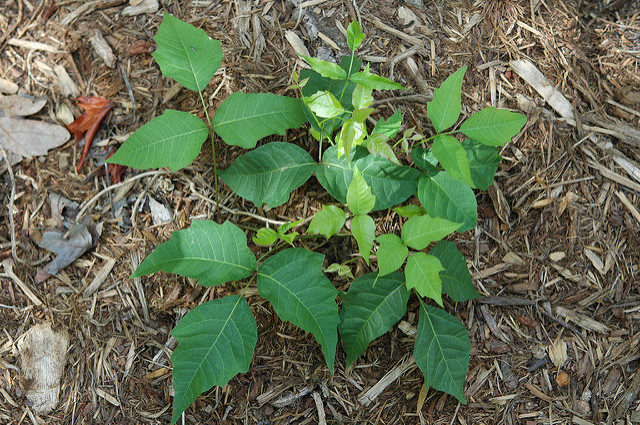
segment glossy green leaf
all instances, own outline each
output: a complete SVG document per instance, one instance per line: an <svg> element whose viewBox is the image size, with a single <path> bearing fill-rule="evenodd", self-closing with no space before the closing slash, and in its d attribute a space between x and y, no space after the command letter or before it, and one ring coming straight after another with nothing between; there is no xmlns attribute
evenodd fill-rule
<svg viewBox="0 0 640 425"><path fill-rule="evenodd" d="M351 231L358 245L359 251L367 264L369 264L369 257L375 237L375 224L373 219L365 214L363 215L355 215L351 222Z"/></svg>
<svg viewBox="0 0 640 425"><path fill-rule="evenodd" d="M304 98L305 105L316 115L321 118L334 118L342 115L346 112L336 97L330 91L320 91L309 97Z"/></svg>
<svg viewBox="0 0 640 425"><path fill-rule="evenodd" d="M239 146L247 149L254 148L258 140L273 134L284 135L287 129L298 128L307 121L304 111L302 102L298 99L266 93L249 93L235 92L223 101L212 120L213 130L229 145Z"/></svg>
<svg viewBox="0 0 640 425"><path fill-rule="evenodd" d="M432 149L433 154L438 160L444 169L453 177L471 187L476 187L471 176L469 161L467 157L466 151L460 143L455 137L448 135L439 135L435 137Z"/></svg>
<svg viewBox="0 0 640 425"><path fill-rule="evenodd" d="M194 220L190 228L174 232L169 240L158 246L137 268L131 277L138 277L161 271L169 272L196 279L202 286L213 286L248 277L256 270L256 258L247 246L246 236L242 230L227 221L220 225L212 221L202 220Z"/></svg>
<svg viewBox="0 0 640 425"><path fill-rule="evenodd" d="M278 253L269 258L260 266L257 279L257 287L260 295L270 301L281 320L290 322L304 330L313 334L315 338L321 345L329 369L333 373L335 355L338 336L337 329L339 322L338 308L335 299L338 292L322 272L324 255L298 248L289 248Z"/></svg>
<svg viewBox="0 0 640 425"><path fill-rule="evenodd" d="M250 308L245 298L239 295L231 295L220 299L209 301L196 307L185 315L171 332L178 344L172 355L174 396L171 424L175 423L186 409L199 395L215 386L225 386L229 380L239 373L248 371L252 358L257 339L257 326Z"/></svg>
<svg viewBox="0 0 640 425"><path fill-rule="evenodd" d="M371 133L372 135L377 134L384 135L387 140L393 139L397 134L400 128L402 121L402 114L399 108L393 115L386 120L382 119L379 120L374 127Z"/></svg>
<svg viewBox="0 0 640 425"><path fill-rule="evenodd" d="M433 153L431 148L427 149L420 147L414 147L411 151L411 156L414 163L418 168L426 173L435 174L437 165L438 165L438 160Z"/></svg>
<svg viewBox="0 0 640 425"><path fill-rule="evenodd" d="M260 228L257 232L252 241L258 245L265 246L269 246L274 244L278 239L278 235L276 231L272 229L268 228Z"/></svg>
<svg viewBox="0 0 640 425"><path fill-rule="evenodd" d="M471 188L458 180L453 178L447 172L440 172L434 175L423 175L418 184L418 196L422 205L430 216L444 218L450 221L464 224L457 231L462 232L472 229L476 226L477 218L477 205L475 196Z"/></svg>
<svg viewBox="0 0 640 425"><path fill-rule="evenodd" d="M464 256L457 248L453 242L445 241L441 241L431 250L430 254L438 258L445 269L440 273L443 292L449 295L455 301L460 302L480 297L480 295L474 288L469 270Z"/></svg>
<svg viewBox="0 0 640 425"><path fill-rule="evenodd" d="M401 273L397 272L383 277L377 277L376 273L366 274L354 280L351 284L348 292L342 296L343 302L340 314L341 321L339 329L347 354L347 365L351 365L361 354L365 352L370 342L389 331L402 317L406 310L409 293L404 284L404 277Z"/></svg>
<svg viewBox="0 0 640 425"><path fill-rule="evenodd" d="M400 268L406 259L408 254L408 249L399 236L392 234L384 234L377 237L377 240L380 244L377 251L377 259L379 272L379 276L384 276L396 271Z"/></svg>
<svg viewBox="0 0 640 425"><path fill-rule="evenodd" d="M372 90L366 88L360 84L356 84L355 88L352 95L352 102L354 109L358 109L367 108L373 101Z"/></svg>
<svg viewBox="0 0 640 425"><path fill-rule="evenodd" d="M362 42L365 38L365 34L362 31L361 26L359 22L354 20L349 25L347 29L347 43L349 48L354 51L360 46Z"/></svg>
<svg viewBox="0 0 640 425"><path fill-rule="evenodd" d="M421 252L417 252L409 256L405 268L406 284L409 289L414 288L421 296L430 298L436 301L439 305L443 305L441 296L442 290L442 282L439 273L444 269L437 257Z"/></svg>
<svg viewBox="0 0 640 425"><path fill-rule="evenodd" d="M467 139L461 143L467 154L471 175L476 187L481 190L486 190L493 183L495 174L502 157L497 153L497 148L490 146L486 146L471 139Z"/></svg>
<svg viewBox="0 0 640 425"><path fill-rule="evenodd" d="M434 90L433 100L427 103L427 113L437 133L444 131L451 127L456 122L460 115L461 109L461 90L462 84L467 67L463 66L444 81L440 87Z"/></svg>
<svg viewBox="0 0 640 425"><path fill-rule="evenodd" d="M376 197L372 195L371 190L367 183L356 166L354 169L352 180L347 191L346 200L350 211L356 215L361 214L367 214L374 208Z"/></svg>
<svg viewBox="0 0 640 425"><path fill-rule="evenodd" d="M276 207L286 202L289 198L291 192L306 182L318 165L305 150L294 144L281 142L272 142L259 147L237 158L229 168L219 171L220 178L238 195L251 201L258 207L265 203L270 207Z"/></svg>
<svg viewBox="0 0 640 425"><path fill-rule="evenodd" d="M337 80L342 80L348 78L345 70L338 65L334 63L322 60L317 58L304 55L300 55L311 67L317 73L326 78Z"/></svg>
<svg viewBox="0 0 640 425"><path fill-rule="evenodd" d="M403 217L408 218L425 215L426 211L422 207L418 205L413 205L412 204L408 205L395 207L393 209L396 213Z"/></svg>
<svg viewBox="0 0 640 425"><path fill-rule="evenodd" d="M128 138L115 154L106 160L107 163L119 164L141 169L168 167L176 171L189 165L197 156L208 135L208 130L206 124L198 118L186 112L171 110L166 110L162 115L154 118L149 122L141 127Z"/></svg>
<svg viewBox="0 0 640 425"><path fill-rule="evenodd" d="M342 203L346 203L346 194L352 179L354 165L356 165L377 199L373 211L389 208L404 201L415 193L417 188L417 182L420 177L420 172L414 168L397 165L382 157L369 154L365 148L360 146L355 148L350 163L344 155L340 156L336 146L332 146L325 151L322 162L316 171L316 176L323 187L336 199Z"/></svg>
<svg viewBox="0 0 640 425"><path fill-rule="evenodd" d="M222 53L220 41L210 38L202 29L198 29L166 13L154 39L158 47L152 55L160 67L162 74L167 77L174 79L188 89L194 91L202 91L209 83L220 66L222 58Z"/></svg>
<svg viewBox="0 0 640 425"><path fill-rule="evenodd" d="M432 242L438 241L457 230L462 224L453 222L439 217L431 217L427 215L422 215L410 218L403 225L401 234L403 242L408 246L416 250L423 250Z"/></svg>
<svg viewBox="0 0 640 425"><path fill-rule="evenodd" d="M527 121L524 115L516 113L503 109L497 109L492 107L488 107L479 111L467 119L460 127L460 131L472 139L489 146L502 146L511 140L514 136L518 134Z"/></svg>
<svg viewBox="0 0 640 425"><path fill-rule="evenodd" d="M351 116L343 125L336 139L338 154L344 153L346 158L351 158L351 154L354 147L362 144L367 134L366 125L361 122L356 122Z"/></svg>
<svg viewBox="0 0 640 425"><path fill-rule="evenodd" d="M404 87L399 84L392 81L384 77L374 74L369 71L369 64L368 64L363 71L354 74L349 77L350 81L351 81L357 84L360 84L369 89L376 90L387 90L404 89Z"/></svg>
<svg viewBox="0 0 640 425"><path fill-rule="evenodd" d="M333 205L324 205L314 216L308 227L307 233L312 234L322 234L327 240L333 235L339 232L342 227L344 226L346 218L345 212L337 206Z"/></svg>
<svg viewBox="0 0 640 425"><path fill-rule="evenodd" d="M431 387L455 396L462 403L466 403L463 388L469 365L469 357L471 346L467 330L463 324L453 316L443 310L421 302L418 325L414 350L414 357L425 378L425 384L427 388Z"/></svg>

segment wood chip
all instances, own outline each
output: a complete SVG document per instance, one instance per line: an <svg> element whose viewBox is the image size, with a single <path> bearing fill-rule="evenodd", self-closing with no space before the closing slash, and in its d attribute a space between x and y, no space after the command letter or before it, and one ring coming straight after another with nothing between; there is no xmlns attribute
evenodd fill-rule
<svg viewBox="0 0 640 425"><path fill-rule="evenodd" d="M0 93L9 94L14 94L18 92L19 88L19 86L11 81L3 78L0 78Z"/></svg>
<svg viewBox="0 0 640 425"><path fill-rule="evenodd" d="M295 52L301 55L310 56L310 54L303 42L300 38L295 32L291 30L287 30L285 33L285 37Z"/></svg>
<svg viewBox="0 0 640 425"><path fill-rule="evenodd" d="M640 225L640 213L635 207L628 199L625 194L619 191L614 192L616 195L627 209L631 212L632 215L636 220Z"/></svg>
<svg viewBox="0 0 640 425"><path fill-rule="evenodd" d="M2 263L5 271L5 275L11 279L23 292L31 301L34 305L39 306L43 304L41 300L37 297L28 285L20 280L17 275L13 272L12 263L10 258L6 258Z"/></svg>
<svg viewBox="0 0 640 425"><path fill-rule="evenodd" d="M18 39L14 38L10 38L7 42L7 44L15 46L32 50L38 50L45 51L51 53L67 53L64 51L58 50L58 49L50 45L40 42L31 41Z"/></svg>
<svg viewBox="0 0 640 425"><path fill-rule="evenodd" d="M611 329L607 326L583 314L573 311L561 306L557 306L555 310L557 314L565 318L567 321L572 322L581 327L585 329L590 331L594 331L603 334L607 334Z"/></svg>
<svg viewBox="0 0 640 425"><path fill-rule="evenodd" d="M54 67L54 71L58 79L58 84L62 95L65 96L78 97L81 93L77 85L71 78L64 67L62 65L58 65Z"/></svg>
<svg viewBox="0 0 640 425"><path fill-rule="evenodd" d="M100 31L96 29L93 36L91 37L90 42L96 53L105 63L111 69L115 68L116 58L113 52L111 47L106 40Z"/></svg>
<svg viewBox="0 0 640 425"><path fill-rule="evenodd" d="M414 357L410 356L402 362L397 365L383 376L375 385L358 396L358 401L365 406L367 406L377 399L377 398L389 385L395 381L407 371L416 365Z"/></svg>
<svg viewBox="0 0 640 425"><path fill-rule="evenodd" d="M104 399L111 404L119 408L120 404L120 403L115 397L101 389L102 388L96 388L95 393L100 397Z"/></svg>
<svg viewBox="0 0 640 425"><path fill-rule="evenodd" d="M104 282L107 278L109 274L112 270L116 262L116 259L110 258L97 273L91 283L87 286L83 292L85 296L89 296L96 292Z"/></svg>

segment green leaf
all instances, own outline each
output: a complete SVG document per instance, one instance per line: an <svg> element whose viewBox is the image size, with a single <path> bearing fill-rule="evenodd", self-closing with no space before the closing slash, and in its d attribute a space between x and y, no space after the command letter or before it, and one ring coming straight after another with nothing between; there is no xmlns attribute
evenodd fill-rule
<svg viewBox="0 0 640 425"><path fill-rule="evenodd" d="M476 187L471 176L468 157L465 150L458 140L454 137L449 135L437 135L432 146L432 152L449 175L457 179L471 187Z"/></svg>
<svg viewBox="0 0 640 425"><path fill-rule="evenodd" d="M354 117L352 117L344 123L336 139L337 147L339 155L343 152L347 158L351 158L351 153L354 146L361 145L367 135L366 126L364 123L354 121Z"/></svg>
<svg viewBox="0 0 640 425"><path fill-rule="evenodd" d="M467 330L463 324L453 316L443 310L421 302L418 326L414 350L414 357L425 378L425 384L427 388L431 387L455 396L462 403L466 403L463 388L469 364L469 357L471 346Z"/></svg>
<svg viewBox="0 0 640 425"><path fill-rule="evenodd" d="M462 84L467 67L463 66L444 81L440 87L434 90L433 100L427 103L427 113L437 133L439 133L451 127L458 120L461 110L461 90Z"/></svg>
<svg viewBox="0 0 640 425"><path fill-rule="evenodd" d="M367 108L373 101L372 90L366 88L360 84L356 84L352 97L352 104L355 109L360 109Z"/></svg>
<svg viewBox="0 0 640 425"><path fill-rule="evenodd" d="M246 236L243 231L228 221L220 225L212 221L202 220L194 220L190 228L174 232L169 240L158 246L140 265L131 277L138 277L161 271L169 272L196 279L202 286L213 286L248 277L256 270L256 258L247 246Z"/></svg>
<svg viewBox="0 0 640 425"><path fill-rule="evenodd" d="M425 215L426 211L421 207L422 206L409 204L409 205L395 207L391 209L401 216L407 218Z"/></svg>
<svg viewBox="0 0 640 425"><path fill-rule="evenodd" d="M258 245L265 246L269 246L274 244L278 239L278 235L276 231L272 229L268 228L260 228L257 232L252 241Z"/></svg>
<svg viewBox="0 0 640 425"><path fill-rule="evenodd" d="M254 148L258 140L273 134L284 135L286 130L299 127L307 121L302 102L298 99L266 93L247 93L235 92L223 101L212 120L213 130L229 145L239 146L247 149Z"/></svg>
<svg viewBox="0 0 640 425"><path fill-rule="evenodd" d="M377 237L377 240L380 245L377 251L377 259L379 272L379 276L384 276L397 270L401 267L408 255L408 247L402 242L401 238L394 234L384 234Z"/></svg>
<svg viewBox="0 0 640 425"><path fill-rule="evenodd" d="M149 122L138 129L134 134L130 136L114 155L107 159L107 163L119 164L141 169L168 167L176 171L189 165L197 156L208 135L208 130L206 124L198 118L186 112L171 110L165 110L164 114L154 118Z"/></svg>
<svg viewBox="0 0 640 425"><path fill-rule="evenodd" d="M322 272L324 255L298 248L290 248L280 252L269 258L260 266L257 279L257 287L260 295L270 301L281 320L290 322L304 330L313 334L315 338L321 345L329 369L333 373L334 362L337 342L337 327L339 323L338 309L335 299L338 292Z"/></svg>
<svg viewBox="0 0 640 425"><path fill-rule="evenodd" d="M340 103L332 93L328 91L320 91L309 97L305 97L304 100L305 105L315 114L319 117L324 118L334 118L343 115L345 111Z"/></svg>
<svg viewBox="0 0 640 425"><path fill-rule="evenodd" d="M441 296L442 290L442 282L439 273L444 269L437 257L421 252L417 252L409 256L405 269L406 284L409 289L414 288L421 296L430 298L436 301L439 305L443 305Z"/></svg>
<svg viewBox="0 0 640 425"><path fill-rule="evenodd" d="M475 196L471 188L458 180L453 178L447 172L440 172L432 176L425 174L420 179L418 186L418 196L422 205L430 216L444 218L450 221L463 224L457 231L461 233L474 228L477 221L477 204Z"/></svg>
<svg viewBox="0 0 640 425"><path fill-rule="evenodd" d="M432 174L436 172L436 168L438 164L438 160L433 153L431 148L427 149L420 147L414 147L411 151L411 156L414 163L418 168L426 173Z"/></svg>
<svg viewBox="0 0 640 425"><path fill-rule="evenodd" d="M438 241L444 237L452 233L460 227L463 223L457 223L438 217L431 217L427 215L423 215L410 218L405 223L402 228L402 240L408 246L418 251L424 249L432 242Z"/></svg>
<svg viewBox="0 0 640 425"><path fill-rule="evenodd" d="M220 178L238 195L251 201L258 207L265 203L270 207L276 207L286 202L291 192L306 182L318 165L305 150L294 144L281 142L273 142L264 145L241 156L227 169L219 171Z"/></svg>
<svg viewBox="0 0 640 425"><path fill-rule="evenodd" d="M396 323L401 319L405 312L410 293L404 285L404 277L401 273L397 272L383 277L377 277L376 273L366 274L354 280L351 284L348 292L342 296L343 302L340 314L341 320L339 330L347 352L347 365L351 365L361 354L365 352L370 342L384 334Z"/></svg>
<svg viewBox="0 0 640 425"><path fill-rule="evenodd" d="M393 115L386 120L382 119L379 120L374 127L371 134L380 134L385 136L387 140L393 139L397 134L401 125L402 121L402 114L399 108Z"/></svg>
<svg viewBox="0 0 640 425"><path fill-rule="evenodd" d="M349 48L354 51L360 46L362 42L365 38L365 34L362 31L361 26L359 22L354 20L349 25L347 29L347 43Z"/></svg>
<svg viewBox="0 0 640 425"><path fill-rule="evenodd" d="M502 146L511 140L511 138L518 134L527 121L524 115L516 113L503 109L497 109L492 107L488 107L479 111L467 119L460 127L460 131L472 139L489 146Z"/></svg>
<svg viewBox="0 0 640 425"><path fill-rule="evenodd" d="M327 240L333 235L339 232L342 227L344 226L346 218L345 212L340 208L334 205L324 205L314 216L308 227L307 233L324 235Z"/></svg>
<svg viewBox="0 0 640 425"><path fill-rule="evenodd" d="M209 83L220 66L222 58L221 42L210 38L202 29L198 29L166 13L154 39L158 47L152 55L159 65L163 75L173 79L188 89L194 91L202 91Z"/></svg>
<svg viewBox="0 0 640 425"><path fill-rule="evenodd" d="M317 73L326 78L337 80L342 80L348 78L345 70L338 65L334 63L325 61L317 58L304 55L300 55L311 67Z"/></svg>
<svg viewBox="0 0 640 425"><path fill-rule="evenodd" d="M296 227L301 224L304 220L297 220L293 222L286 222L282 224L278 227L277 232L278 236L281 236L291 229Z"/></svg>
<svg viewBox="0 0 640 425"><path fill-rule="evenodd" d="M367 183L356 166L354 169L352 180L349 186L346 197L347 204L352 213L356 215L369 213L374 208L376 197L372 195L371 190Z"/></svg>
<svg viewBox="0 0 640 425"><path fill-rule="evenodd" d="M480 297L480 295L474 288L469 270L464 256L457 248L453 242L445 241L441 241L431 250L430 254L438 258L445 270L439 273L442 280L442 286L443 292L449 295L455 301L460 302Z"/></svg>
<svg viewBox="0 0 640 425"><path fill-rule="evenodd" d="M467 139L461 143L466 152L469 162L471 176L477 188L484 191L493 183L495 174L502 158L498 153L496 147L486 146L471 139Z"/></svg>
<svg viewBox="0 0 640 425"><path fill-rule="evenodd" d="M325 270L325 273L336 273L340 276L353 278L353 275L350 268L345 264L332 263L332 264L328 266Z"/></svg>
<svg viewBox="0 0 640 425"><path fill-rule="evenodd" d="M399 161L396 156L391 146L387 145L387 139L384 135L380 134L373 134L367 137L367 142L366 146L368 151L373 155L381 156L396 164L400 165Z"/></svg>
<svg viewBox="0 0 640 425"><path fill-rule="evenodd" d="M373 211L386 209L403 202L415 193L420 175L419 171L410 167L397 165L382 157L369 154L365 148L360 146L354 149L350 163L345 156L340 157L337 146L332 146L325 151L322 162L316 171L316 176L323 187L336 199L342 203L346 203L346 194L352 179L353 167L357 167L371 189L376 201Z"/></svg>
<svg viewBox="0 0 640 425"><path fill-rule="evenodd" d="M369 265L369 257L375 237L375 224L373 219L365 214L363 215L355 215L351 222L351 231L358 245L359 250L367 265Z"/></svg>
<svg viewBox="0 0 640 425"><path fill-rule="evenodd" d="M237 374L248 371L252 358L257 339L257 328L255 320L246 299L239 295L232 295L219 299L213 300L197 306L182 318L170 334L179 342L171 357L173 364L173 377L174 397L171 424L175 423L191 403L201 394L214 386L223 386Z"/></svg>
<svg viewBox="0 0 640 425"><path fill-rule="evenodd" d="M399 84L392 81L384 77L374 74L369 71L369 64L368 64L363 71L354 74L349 77L350 81L354 82L354 83L363 85L365 88L375 90L387 90L404 89L404 87Z"/></svg>

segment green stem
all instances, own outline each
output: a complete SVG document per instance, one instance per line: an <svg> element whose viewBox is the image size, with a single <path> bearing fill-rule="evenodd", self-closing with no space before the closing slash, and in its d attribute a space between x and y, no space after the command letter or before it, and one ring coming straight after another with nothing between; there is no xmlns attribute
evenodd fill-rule
<svg viewBox="0 0 640 425"><path fill-rule="evenodd" d="M220 210L219 193L218 180L217 163L215 147L215 138L211 120L208 113L208 110L201 91L199 93L200 99L203 107L207 122L207 126L209 129L209 136L211 141L213 161L214 175L214 184L217 216L220 217Z"/></svg>

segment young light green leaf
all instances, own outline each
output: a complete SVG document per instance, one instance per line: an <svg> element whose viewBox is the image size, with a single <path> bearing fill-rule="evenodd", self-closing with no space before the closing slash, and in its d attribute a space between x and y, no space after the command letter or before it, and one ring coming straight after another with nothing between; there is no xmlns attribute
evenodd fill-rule
<svg viewBox="0 0 640 425"><path fill-rule="evenodd" d="M424 249L432 242L438 241L444 237L452 233L462 225L462 223L457 223L438 217L431 217L427 215L422 215L410 218L404 223L401 233L403 242L408 246L418 251Z"/></svg>
<svg viewBox="0 0 640 425"><path fill-rule="evenodd" d="M384 234L377 237L377 240L380 245L377 251L377 259L379 272L379 276L384 276L397 270L401 267L408 255L408 248L396 234Z"/></svg>
<svg viewBox="0 0 640 425"><path fill-rule="evenodd" d="M497 109L492 107L488 107L480 110L466 120L460 127L460 131L469 137L485 145L492 146L502 146L511 140L514 136L518 134L527 121L524 115L516 113L503 109Z"/></svg>
<svg viewBox="0 0 640 425"><path fill-rule="evenodd" d="M349 25L347 29L347 43L349 48L354 51L360 46L362 42L365 38L365 34L362 31L361 26L359 22L354 20Z"/></svg>
<svg viewBox="0 0 640 425"><path fill-rule="evenodd" d="M339 276L354 278L350 268L345 264L332 263L325 269L325 273L337 273Z"/></svg>
<svg viewBox="0 0 640 425"><path fill-rule="evenodd" d="M345 111L340 103L332 93L328 91L321 91L312 95L312 96L303 98L305 104L313 113L322 118L334 118L340 116L345 113Z"/></svg>
<svg viewBox="0 0 640 425"><path fill-rule="evenodd" d="M477 188L484 191L493 183L495 174L502 158L498 153L496 148L491 146L487 146L470 139L466 139L461 143L466 152L469 162L471 176Z"/></svg>
<svg viewBox="0 0 640 425"><path fill-rule="evenodd" d="M430 254L438 258L445 270L439 273L442 280L442 286L443 292L449 295L455 301L460 302L480 297L480 294L474 289L471 276L464 255L458 250L453 242L445 241L441 241L431 250Z"/></svg>
<svg viewBox="0 0 640 425"><path fill-rule="evenodd" d="M245 298L240 295L231 295L220 299L209 301L194 308L181 319L170 334L179 342L172 355L174 396L171 424L175 423L191 403L201 394L214 386L224 387L236 374L248 371L257 340L257 326L250 308Z"/></svg>
<svg viewBox="0 0 640 425"><path fill-rule="evenodd" d="M321 234L327 239L338 232L344 226L346 218L345 212L340 208L334 205L324 205L322 209L315 214L309 225L307 232L309 234Z"/></svg>
<svg viewBox="0 0 640 425"><path fill-rule="evenodd" d="M338 336L337 329L339 322L338 309L335 299L338 292L322 272L324 255L298 248L290 248L282 251L269 258L260 266L257 279L257 287L260 295L270 301L281 320L289 321L304 330L313 334L315 338L321 345L329 369L333 373L335 355Z"/></svg>
<svg viewBox="0 0 640 425"><path fill-rule="evenodd" d="M402 117L401 110L397 109L395 113L390 117L387 120L381 119L377 122L372 131L371 135L380 134L385 136L387 140L393 139L397 134L401 125L402 121Z"/></svg>
<svg viewBox="0 0 640 425"><path fill-rule="evenodd" d="M359 250L367 265L369 264L369 257L375 237L375 225L374 221L369 215L364 214L362 215L355 215L351 222L351 231L358 245Z"/></svg>
<svg viewBox="0 0 640 425"><path fill-rule="evenodd" d="M383 157L396 164L401 165L395 154L391 146L387 142L388 139L382 134L373 134L367 137L366 144L367 149L371 154Z"/></svg>
<svg viewBox="0 0 640 425"><path fill-rule="evenodd" d="M401 273L397 272L380 278L374 273L365 274L352 282L348 292L342 296L343 302L340 314L341 321L339 331L347 352L347 365L351 365L361 354L365 352L370 342L384 334L396 323L400 320L406 311L407 302L410 294L404 284L404 277Z"/></svg>
<svg viewBox="0 0 640 425"><path fill-rule="evenodd" d="M355 148L350 162L344 155L340 156L337 146L332 146L325 151L322 162L316 171L316 176L323 187L336 199L342 203L346 203L346 194L352 178L354 165L358 168L376 198L376 203L373 210L375 211L389 208L404 201L415 193L420 175L419 171L411 167L397 165L382 157L370 155L364 147L359 146Z"/></svg>
<svg viewBox="0 0 640 425"><path fill-rule="evenodd" d="M298 232L293 231L293 232L288 233L280 236L280 239L285 242L291 244L289 245L293 245L293 241L294 241L296 236L298 236Z"/></svg>
<svg viewBox="0 0 640 425"><path fill-rule="evenodd" d="M425 378L425 384L427 388L431 387L455 396L462 403L466 403L463 388L469 364L469 357L471 346L467 330L459 320L443 310L420 302L419 320L414 350L414 357Z"/></svg>
<svg viewBox="0 0 640 425"><path fill-rule="evenodd" d="M274 244L278 239L278 235L276 231L272 229L268 228L260 228L257 232L252 241L258 245L265 246L269 246Z"/></svg>
<svg viewBox="0 0 640 425"><path fill-rule="evenodd" d="M444 218L450 221L464 224L457 230L461 233L474 228L477 221L477 204L475 196L471 188L458 180L453 178L447 172L440 172L434 175L424 174L420 179L418 186L418 196L422 205L430 216Z"/></svg>
<svg viewBox="0 0 640 425"><path fill-rule="evenodd" d="M336 146L340 156L343 152L347 158L350 158L353 148L362 144L367 133L365 124L361 122L356 122L352 116L351 118L344 123L339 133L336 137Z"/></svg>
<svg viewBox="0 0 640 425"><path fill-rule="evenodd" d="M376 197L371 193L371 189L356 166L354 169L353 176L347 192L346 198L347 204L352 213L356 215L369 213L374 208Z"/></svg>
<svg viewBox="0 0 640 425"><path fill-rule="evenodd" d="M212 221L202 220L194 220L189 229L180 230L173 233L171 238L157 247L139 266L131 277L138 277L161 271L169 272L196 279L202 286L213 286L248 277L256 270L256 258L247 246L246 236L242 230L227 221L221 225Z"/></svg>
<svg viewBox="0 0 640 425"><path fill-rule="evenodd" d="M154 39L158 47L152 55L159 65L163 75L173 79L188 89L194 91L202 91L209 83L213 76L220 66L222 58L221 41L209 38L203 29L198 29L166 13Z"/></svg>
<svg viewBox="0 0 640 425"><path fill-rule="evenodd" d="M285 234L285 233L301 224L303 221L302 219L291 222L286 222L282 224L278 227L277 232L278 236L281 236Z"/></svg>
<svg viewBox="0 0 640 425"><path fill-rule="evenodd" d="M425 215L426 211L421 207L422 206L409 204L409 205L395 207L391 209L401 216L407 218Z"/></svg>
<svg viewBox="0 0 640 425"><path fill-rule="evenodd" d="M431 298L436 301L439 305L443 305L441 296L442 290L442 282L439 273L444 269L437 257L421 252L417 252L408 257L407 263L405 268L406 284L409 289L415 288L420 296Z"/></svg>
<svg viewBox="0 0 640 425"><path fill-rule="evenodd" d="M271 142L240 156L228 169L219 171L220 178L238 195L251 201L258 207L265 203L270 207L276 207L286 202L291 192L306 182L316 168L317 164L305 150L294 144L281 142Z"/></svg>
<svg viewBox="0 0 640 425"><path fill-rule="evenodd" d="M348 78L345 70L338 65L334 63L322 60L314 57L310 57L305 55L299 55L310 65L312 69L323 77L332 79L337 80L342 80Z"/></svg>
<svg viewBox="0 0 640 425"><path fill-rule="evenodd" d="M373 101L372 90L367 88L360 84L356 84L355 88L352 95L352 104L355 109L360 109L367 108Z"/></svg>
<svg viewBox="0 0 640 425"><path fill-rule="evenodd" d="M354 83L363 85L365 88L375 90L387 90L404 89L404 87L399 84L392 81L384 77L374 74L369 71L369 64L368 64L363 71L354 74L349 77L350 81L354 82Z"/></svg>
<svg viewBox="0 0 640 425"><path fill-rule="evenodd" d="M108 163L119 164L141 169L168 167L176 171L189 165L197 156L208 135L208 130L206 124L198 118L186 112L171 110L167 110L160 116L155 118L135 131L116 152L116 153L105 161Z"/></svg>
<svg viewBox="0 0 640 425"><path fill-rule="evenodd" d="M462 84L467 67L463 66L444 81L440 87L434 90L433 100L427 103L427 113L437 133L439 133L451 127L458 120L461 110L461 90Z"/></svg>
<svg viewBox="0 0 640 425"><path fill-rule="evenodd" d="M212 128L227 144L242 147L246 149L254 148L258 140L273 134L284 135L286 130L299 127L307 121L302 102L298 99L266 93L249 93L235 92L223 101L212 120Z"/></svg>
<svg viewBox="0 0 640 425"><path fill-rule="evenodd" d="M472 179L469 166L469 161L465 150L460 143L455 137L448 135L437 135L434 140L432 151L435 156L446 171L453 177L471 187L476 187Z"/></svg>
<svg viewBox="0 0 640 425"><path fill-rule="evenodd" d="M427 149L420 147L414 147L411 151L411 156L414 163L418 168L426 173L432 174L436 172L436 168L438 164L438 160L433 153L431 148Z"/></svg>

